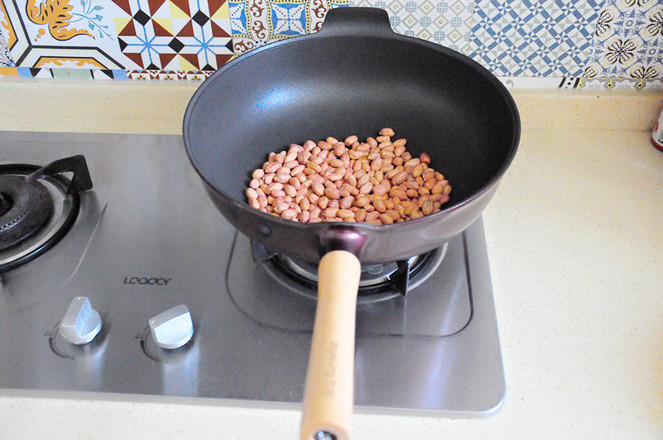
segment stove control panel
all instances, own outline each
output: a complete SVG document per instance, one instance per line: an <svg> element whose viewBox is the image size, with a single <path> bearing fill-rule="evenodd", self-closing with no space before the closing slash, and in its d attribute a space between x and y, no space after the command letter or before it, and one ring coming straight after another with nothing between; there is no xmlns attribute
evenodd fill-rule
<svg viewBox="0 0 663 440"><path fill-rule="evenodd" d="M71 302L59 326L59 331L62 337L68 342L75 345L83 345L92 341L102 328L102 321L99 314L92 306L88 298L83 296L77 296Z"/></svg>
<svg viewBox="0 0 663 440"><path fill-rule="evenodd" d="M190 312L187 306L183 304L167 310L149 319L150 332L154 341L159 347L167 349L176 349L185 345L193 336L194 330Z"/></svg>

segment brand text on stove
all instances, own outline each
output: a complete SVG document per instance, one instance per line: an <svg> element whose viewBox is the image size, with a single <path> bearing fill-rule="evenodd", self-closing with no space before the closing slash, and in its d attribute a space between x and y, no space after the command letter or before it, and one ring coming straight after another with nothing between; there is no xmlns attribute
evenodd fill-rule
<svg viewBox="0 0 663 440"><path fill-rule="evenodd" d="M124 276L124 284L139 285L149 285L166 286L171 280L171 278L151 277L135 277L137 276L130 277Z"/></svg>

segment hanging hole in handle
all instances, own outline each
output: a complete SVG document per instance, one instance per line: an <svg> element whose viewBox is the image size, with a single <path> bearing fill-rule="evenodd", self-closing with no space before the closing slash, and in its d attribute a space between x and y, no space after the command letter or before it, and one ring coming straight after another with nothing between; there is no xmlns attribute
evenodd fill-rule
<svg viewBox="0 0 663 440"><path fill-rule="evenodd" d="M313 436L314 440L337 440L337 436L334 434L327 431L319 431Z"/></svg>

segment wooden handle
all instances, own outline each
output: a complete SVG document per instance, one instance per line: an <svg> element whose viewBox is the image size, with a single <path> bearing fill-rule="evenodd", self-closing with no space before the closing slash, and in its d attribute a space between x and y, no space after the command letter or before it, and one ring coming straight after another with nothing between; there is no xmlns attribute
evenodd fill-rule
<svg viewBox="0 0 663 440"><path fill-rule="evenodd" d="M353 406L354 382L355 323L357 296L361 270L360 262L355 255L346 251L333 251L326 254L319 263L318 300L304 396L302 421L300 435L301 440L312 440L319 431L326 432L334 436L318 437L340 440L349 440Z"/></svg>

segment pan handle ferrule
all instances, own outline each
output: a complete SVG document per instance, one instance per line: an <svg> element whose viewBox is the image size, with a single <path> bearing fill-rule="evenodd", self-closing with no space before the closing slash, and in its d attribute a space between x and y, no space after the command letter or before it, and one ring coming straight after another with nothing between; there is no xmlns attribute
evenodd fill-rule
<svg viewBox="0 0 663 440"><path fill-rule="evenodd" d="M335 250L344 250L353 254L359 258L366 241L366 235L353 229L345 227L331 227L322 231L319 236L320 250L320 254L322 255Z"/></svg>

